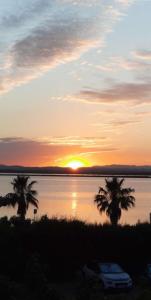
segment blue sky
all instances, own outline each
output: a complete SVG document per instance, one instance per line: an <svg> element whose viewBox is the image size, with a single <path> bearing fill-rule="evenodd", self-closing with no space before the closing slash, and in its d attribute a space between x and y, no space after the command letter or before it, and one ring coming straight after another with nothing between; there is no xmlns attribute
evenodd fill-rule
<svg viewBox="0 0 151 300"><path fill-rule="evenodd" d="M68 161L75 159L83 159L86 165L118 163L116 164L151 164L150 154L151 146L149 130L151 110L151 80L150 76L151 66L151 44L149 32L151 20L150 21L151 1L141 0L80 0L31 0L21 1L1 0L0 21L1 28L0 59L0 118L1 122L0 131L0 163L11 164L36 165L66 165Z"/></svg>

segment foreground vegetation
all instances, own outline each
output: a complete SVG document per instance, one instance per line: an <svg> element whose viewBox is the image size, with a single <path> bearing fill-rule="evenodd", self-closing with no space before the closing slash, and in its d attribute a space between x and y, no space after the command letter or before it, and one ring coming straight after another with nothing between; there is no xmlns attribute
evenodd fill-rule
<svg viewBox="0 0 151 300"><path fill-rule="evenodd" d="M151 224L138 224L134 226L120 226L118 225L123 209L127 210L135 205L135 198L130 194L135 191L130 188L123 188L124 179L120 179L116 177L105 179L105 188L100 187L99 191L94 200L100 212L105 212L109 218L112 225L108 224L103 225L93 224L88 224L78 220L56 219L50 219L45 215L39 220L35 220L25 219L27 211L30 205L34 206L34 214L36 214L38 207L37 191L32 186L37 182L29 180L29 176L18 176L12 182L13 188L13 192L0 197L0 207L7 206L17 207L17 213L18 217L14 216L10 220L6 217L0 219L0 299L17 300L68 300L94 300L107 299L112 300L116 299L123 300L147 300L151 299L151 284L145 281L145 285L142 285L144 279L137 284L137 289L130 295L105 295L101 288L93 282L86 281L82 276L81 270L85 263L95 259L108 262L109 261L118 263L137 281L144 273L145 267L147 263L151 262Z"/></svg>
<svg viewBox="0 0 151 300"><path fill-rule="evenodd" d="M33 299L42 300L49 299L56 300L62 297L58 293L59 285L65 282L74 281L78 270L87 262L93 259L98 259L101 261L114 261L121 264L124 269L130 273L135 280L144 274L146 264L151 261L151 224L138 224L134 226L112 226L108 224L103 225L89 224L77 220L55 219L49 219L44 215L40 220L32 222L29 220L24 220L14 217L9 220L5 217L0 219L0 298L11 299ZM80 300L89 299L85 298L88 288L80 284L78 287L78 293L73 299ZM89 292L90 299L97 299L97 293ZM142 292L151 293L145 287ZM143 299L148 299L146 295ZM103 293L101 298L104 299ZM138 297L142 293L139 292Z"/></svg>

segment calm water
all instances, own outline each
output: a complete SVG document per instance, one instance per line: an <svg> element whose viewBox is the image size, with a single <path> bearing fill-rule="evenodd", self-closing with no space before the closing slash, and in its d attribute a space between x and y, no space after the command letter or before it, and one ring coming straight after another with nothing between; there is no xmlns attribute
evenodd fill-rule
<svg viewBox="0 0 151 300"><path fill-rule="evenodd" d="M75 177L46 177L42 176L34 177L34 176L30 178L37 181L37 184L35 186L38 192L39 206L39 210L37 216L39 217L45 214L49 216L59 216L74 217L91 222L102 222L106 221L105 215L100 215L96 207L93 202L94 196L97 191L99 186L104 186L104 178L100 178L90 177L92 178L82 177L79 178ZM149 220L149 214L151 211L151 179L144 179L133 178L125 180L125 187L131 187L135 188L136 207L131 209L127 212L123 213L121 221L123 223L128 223L132 224L137 222L139 220L144 221ZM0 176L0 194L3 195L11 191L12 188L10 183L12 180L12 176ZM8 215L9 216L16 214L16 209L6 208L0 208L0 216ZM30 209L28 215L28 216L33 217L33 209Z"/></svg>

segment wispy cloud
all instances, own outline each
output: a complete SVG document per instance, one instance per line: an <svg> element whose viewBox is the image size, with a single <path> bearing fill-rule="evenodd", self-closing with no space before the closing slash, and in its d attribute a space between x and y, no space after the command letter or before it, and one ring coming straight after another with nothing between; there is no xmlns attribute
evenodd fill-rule
<svg viewBox="0 0 151 300"><path fill-rule="evenodd" d="M151 116L151 111L136 111L135 114L136 116L145 117L146 118Z"/></svg>
<svg viewBox="0 0 151 300"><path fill-rule="evenodd" d="M42 140L50 145L70 145L75 146L77 145L81 147L92 148L97 146L101 146L105 141L106 144L106 139L108 139L104 136L100 137L88 137L70 136L66 136L62 137L58 137L44 138Z"/></svg>
<svg viewBox="0 0 151 300"><path fill-rule="evenodd" d="M99 122L92 124L92 125L102 129L102 127L104 131L108 131L113 132L117 134L121 134L119 133L123 132L123 127L131 126L133 125L138 127L139 124L143 123L144 120L142 118L128 119L119 119L121 118L113 120Z"/></svg>
<svg viewBox="0 0 151 300"><path fill-rule="evenodd" d="M129 125L137 124L141 122L141 120L136 120L138 119L134 120L115 120L111 122L110 121L110 125L114 126L115 127L121 127Z"/></svg>
<svg viewBox="0 0 151 300"><path fill-rule="evenodd" d="M143 61L139 61L135 59L131 59L120 57L110 57L112 58L108 58L108 62L101 65L93 65L91 66L97 69L95 70L98 70L108 72L118 72L122 70L131 71L141 71L146 70L151 68L151 65Z"/></svg>
<svg viewBox="0 0 151 300"><path fill-rule="evenodd" d="M113 55L115 56L105 57L105 54L103 62L100 63L102 64L95 64L88 62L89 61L84 62L84 66L91 68L89 69L94 69L97 71L103 72L116 73L124 70L130 72L128 71L146 72L151 70L151 51L147 50L143 50L141 51L137 50L132 52L126 57L118 56Z"/></svg>
<svg viewBox="0 0 151 300"><path fill-rule="evenodd" d="M120 1L114 0L104 1L94 1L93 12L92 9L92 1L88 1L50 0L41 1L37 0L28 1L20 6L16 7L13 12L7 11L7 17L5 9L1 11L1 25L4 29L5 34L1 33L1 37L4 41L0 50L1 54L0 65L0 91L5 92L16 86L27 82L37 77L51 69L61 64L69 62L78 58L84 53L94 47L103 47L106 34L112 30L114 24L120 17L129 1ZM14 33L11 32L10 27L15 29ZM11 0L8 0L11 8Z"/></svg>
<svg viewBox="0 0 151 300"><path fill-rule="evenodd" d="M137 0L118 0L116 1L123 5L127 5L126 6L130 5L136 1Z"/></svg>
<svg viewBox="0 0 151 300"><path fill-rule="evenodd" d="M138 50L134 52L133 53L135 57L140 59L150 61L151 59L151 50L147 50L146 49L142 50Z"/></svg>
<svg viewBox="0 0 151 300"><path fill-rule="evenodd" d="M28 22L33 22L33 19L37 17L37 16L45 13L52 8L53 8L53 1L47 0L26 0L26 5L24 5L18 2L16 7L14 8L14 4L13 4L12 8L10 3L10 10L12 10L12 11L4 12L1 17L0 24L1 30L3 27L3 30L12 30L10 31L18 29L18 25L20 27L24 25Z"/></svg>

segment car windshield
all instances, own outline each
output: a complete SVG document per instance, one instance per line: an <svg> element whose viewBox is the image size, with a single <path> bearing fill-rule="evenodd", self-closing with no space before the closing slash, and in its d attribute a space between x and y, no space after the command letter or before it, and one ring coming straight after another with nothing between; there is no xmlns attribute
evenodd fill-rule
<svg viewBox="0 0 151 300"><path fill-rule="evenodd" d="M151 274L151 264L149 264L148 266L148 270Z"/></svg>
<svg viewBox="0 0 151 300"><path fill-rule="evenodd" d="M123 271L121 267L119 265L115 264L100 264L100 269L102 273L111 273L115 274L119 273L123 273Z"/></svg>

